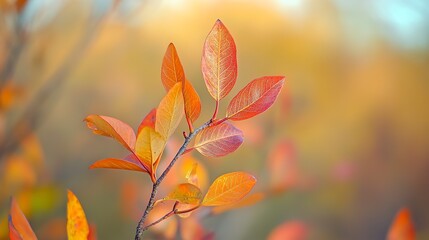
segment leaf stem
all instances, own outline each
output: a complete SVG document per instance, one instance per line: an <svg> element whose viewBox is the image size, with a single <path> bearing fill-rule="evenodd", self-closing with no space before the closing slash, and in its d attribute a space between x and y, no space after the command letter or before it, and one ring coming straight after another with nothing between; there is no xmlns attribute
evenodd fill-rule
<svg viewBox="0 0 429 240"><path fill-rule="evenodd" d="M192 133L194 130L191 119L187 116L186 117L187 123L189 128L189 132Z"/></svg>
<svg viewBox="0 0 429 240"><path fill-rule="evenodd" d="M219 120L214 121L212 125L215 126L220 124L228 120L230 118L226 117L224 118L223 118Z"/></svg>
<svg viewBox="0 0 429 240"><path fill-rule="evenodd" d="M214 121L216 118L218 113L219 107L219 100L216 100L216 104L214 112L212 119Z"/></svg>
<svg viewBox="0 0 429 240"><path fill-rule="evenodd" d="M175 163L178 159L185 151L187 147L190 142L199 132L208 127L212 124L213 119L210 119L210 120L206 122L194 131L189 133L181 147L178 151L175 156L153 185L152 192L145 210L138 224L136 229L135 240L141 240L144 229L143 225L146 218L149 213L153 208L155 201L156 194L160 185Z"/></svg>

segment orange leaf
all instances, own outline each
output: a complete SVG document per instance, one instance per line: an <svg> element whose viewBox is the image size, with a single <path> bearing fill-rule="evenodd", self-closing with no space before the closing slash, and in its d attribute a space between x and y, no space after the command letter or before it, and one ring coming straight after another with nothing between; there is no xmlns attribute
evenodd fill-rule
<svg viewBox="0 0 429 240"><path fill-rule="evenodd" d="M9 218L9 236L11 240L28 240L37 239L37 238L30 225L28 221L14 198L11 199L11 204Z"/></svg>
<svg viewBox="0 0 429 240"><path fill-rule="evenodd" d="M175 47L173 43L170 43L164 56L161 71L161 76L162 82L164 86L167 91L171 89L176 83L182 83L184 103L185 108L184 108L187 119L193 122L199 117L201 110L201 106L200 99L197 93L190 82L186 80L184 71Z"/></svg>
<svg viewBox="0 0 429 240"><path fill-rule="evenodd" d="M145 166L132 154L131 154L126 157L122 159L110 158L99 160L94 163L89 167L90 169L101 168L119 169L128 170L139 171L144 172L148 172L149 166Z"/></svg>
<svg viewBox="0 0 429 240"><path fill-rule="evenodd" d="M183 110L184 106L183 104L182 87L182 83L176 83L169 91L165 97L164 97L160 103L156 113L156 119L155 128L156 132L160 133L164 139L168 139L176 129L180 122L183 116Z"/></svg>
<svg viewBox="0 0 429 240"><path fill-rule="evenodd" d="M134 149L136 138L135 134L132 128L127 124L117 119L110 117L106 116L94 115L90 115L83 120L86 121L88 127L93 130L93 133L106 136L111 137L115 139L127 149L132 152Z"/></svg>
<svg viewBox="0 0 429 240"><path fill-rule="evenodd" d="M232 37L228 30L220 20L217 20L211 31L207 37L203 48L202 65L202 72L208 90L212 97L217 101L225 97L231 90L235 84L237 76L237 69L236 46Z"/></svg>
<svg viewBox="0 0 429 240"><path fill-rule="evenodd" d="M224 156L234 151L242 144L243 140L243 133L232 125L224 122L218 125L212 126L205 129L198 133L195 139L195 143L194 148L198 150L202 155L209 157L219 157Z"/></svg>
<svg viewBox="0 0 429 240"><path fill-rule="evenodd" d="M175 200L185 204L199 204L202 198L202 194L200 189L196 186L192 184L188 183L184 183L176 186L163 200Z"/></svg>
<svg viewBox="0 0 429 240"><path fill-rule="evenodd" d="M147 114L140 124L137 132L140 133L140 132L144 127L148 127L155 128L156 114L156 108L154 108Z"/></svg>
<svg viewBox="0 0 429 240"><path fill-rule="evenodd" d="M410 211L406 208L401 208L403 209L399 210L391 226L390 227L387 238L389 240L414 240L415 238L415 231L411 217Z"/></svg>
<svg viewBox="0 0 429 240"><path fill-rule="evenodd" d="M89 231L89 226L85 214L81 205L79 201L75 195L69 189L68 191L67 214L67 234L69 240L84 240L88 239Z"/></svg>
<svg viewBox="0 0 429 240"><path fill-rule="evenodd" d="M188 182L189 183L198 186L198 177L197 173L198 163L195 162L192 167L186 174L186 176L185 176Z"/></svg>
<svg viewBox="0 0 429 240"><path fill-rule="evenodd" d="M247 195L256 183L256 179L251 175L247 173L241 172L234 172L226 174L219 177L213 182L203 200L202 205L207 206L216 206L232 204L240 200Z"/></svg>
<svg viewBox="0 0 429 240"><path fill-rule="evenodd" d="M164 181L168 185L173 186L177 183L181 183L186 182L193 184L200 188L203 191L207 189L208 187L209 178L207 170L203 163L202 163L192 156L188 154L189 155L182 156L176 164L178 166L173 168L172 169ZM196 167L194 172L194 167Z"/></svg>
<svg viewBox="0 0 429 240"><path fill-rule="evenodd" d="M170 43L167 49L163 59L161 70L161 79L163 84L166 91L170 90L176 83L183 82L185 79L185 75L182 64L181 63L179 58L175 47L173 43Z"/></svg>
<svg viewBox="0 0 429 240"><path fill-rule="evenodd" d="M183 90L184 104L184 108L187 119L189 119L191 123L198 119L199 116L201 112L201 104L200 99L198 94L192 85L188 80L186 80L181 84L184 84Z"/></svg>
<svg viewBox="0 0 429 240"><path fill-rule="evenodd" d="M137 138L135 150L137 155L144 165L149 166L149 169L153 175L156 170L156 161L160 158L165 146L166 142L160 134L156 132L153 128L148 127L144 127L139 133Z"/></svg>
<svg viewBox="0 0 429 240"><path fill-rule="evenodd" d="M240 201L236 203L229 205L218 206L213 208L212 211L213 214L220 214L230 210L236 209L253 205L259 202L265 198L266 196L264 193L260 192L259 192L248 196Z"/></svg>
<svg viewBox="0 0 429 240"><path fill-rule="evenodd" d="M282 240L286 239L291 240L304 240L308 238L308 227L303 223L299 221L289 221L280 225L273 230L270 234L267 239L270 240Z"/></svg>
<svg viewBox="0 0 429 240"><path fill-rule="evenodd" d="M233 120L241 120L245 119L250 118L263 112L269 108L273 104L277 97L283 85L285 78L282 76L271 76L267 77L262 77L254 80L244 87L231 101L227 109L227 118Z"/></svg>

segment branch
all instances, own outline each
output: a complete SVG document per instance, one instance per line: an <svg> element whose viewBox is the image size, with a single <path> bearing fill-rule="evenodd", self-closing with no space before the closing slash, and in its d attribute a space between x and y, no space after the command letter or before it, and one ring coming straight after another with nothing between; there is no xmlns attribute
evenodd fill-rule
<svg viewBox="0 0 429 240"><path fill-rule="evenodd" d="M209 126L212 122L212 120L209 120L193 132L189 133L188 137L186 137L184 142L181 147L178 151L173 159L172 159L170 163L157 180L153 185L152 192L145 210L138 224L136 229L135 240L140 240L142 239L143 229L144 222L147 216L152 209L155 201L156 194L160 185L175 163L178 159L185 151L188 145L193 138L194 137L201 131Z"/></svg>
<svg viewBox="0 0 429 240"><path fill-rule="evenodd" d="M159 219L143 228L142 230L143 232L147 230L149 228L157 224L170 217L174 215L187 213L195 210L199 208L202 205L198 205L189 209L183 210L180 211L177 207L179 203L177 200L174 205L172 210Z"/></svg>

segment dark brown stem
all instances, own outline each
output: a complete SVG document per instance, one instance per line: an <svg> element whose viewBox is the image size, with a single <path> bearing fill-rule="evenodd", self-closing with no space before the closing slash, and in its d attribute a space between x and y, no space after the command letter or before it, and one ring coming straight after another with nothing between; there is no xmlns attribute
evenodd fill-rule
<svg viewBox="0 0 429 240"><path fill-rule="evenodd" d="M155 201L156 194L160 185L175 163L178 159L185 151L187 147L190 142L199 132L208 127L209 127L213 120L209 120L193 132L189 133L188 137L186 137L184 142L181 147L178 151L175 156L171 161L170 163L162 173L155 183L153 185L152 192L149 200L145 210L138 224L136 229L135 240L141 240L142 238L144 221L149 213L153 208Z"/></svg>

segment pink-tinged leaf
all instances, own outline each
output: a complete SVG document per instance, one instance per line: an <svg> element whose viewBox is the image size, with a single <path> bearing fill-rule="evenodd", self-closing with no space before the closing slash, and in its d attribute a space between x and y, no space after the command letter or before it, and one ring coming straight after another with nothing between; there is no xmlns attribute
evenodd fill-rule
<svg viewBox="0 0 429 240"><path fill-rule="evenodd" d="M156 173L157 162L160 158L164 149L166 142L164 138L152 128L148 127L144 127L140 132L137 138L135 150L136 154L145 166L149 166L150 171L154 177L155 171Z"/></svg>
<svg viewBox="0 0 429 240"><path fill-rule="evenodd" d="M133 154L131 154L126 157L122 159L110 158L99 160L94 163L89 167L90 169L101 168L117 169L130 170L134 171L149 172L145 169L150 169L149 166L144 166L140 160L136 158Z"/></svg>
<svg viewBox="0 0 429 240"><path fill-rule="evenodd" d="M277 193L281 193L289 187L296 185L301 177L300 178L300 173L296 159L296 152L295 147L293 143L287 140L282 140L274 145L270 152L268 156L267 163L267 168L269 172L270 184L273 192Z"/></svg>
<svg viewBox="0 0 429 240"><path fill-rule="evenodd" d="M145 127L155 128L156 116L156 108L154 108L147 114L140 124L137 131L139 134L141 130Z"/></svg>
<svg viewBox="0 0 429 240"><path fill-rule="evenodd" d="M161 79L163 84L166 91L170 90L175 84L181 82L185 81L185 75L182 64L181 63L175 47L173 43L170 43L165 53L162 64L161 71Z"/></svg>
<svg viewBox="0 0 429 240"><path fill-rule="evenodd" d="M67 230L68 240L84 240L88 239L89 232L90 232L88 223L83 209L79 201L75 195L69 189L68 191L67 214Z"/></svg>
<svg viewBox="0 0 429 240"><path fill-rule="evenodd" d="M235 121L250 118L263 112L269 108L274 102L279 94L282 87L284 83L285 78L282 76L269 76L267 77L262 77L254 80L244 87L231 101L227 109L227 118Z"/></svg>
<svg viewBox="0 0 429 240"><path fill-rule="evenodd" d="M188 183L184 183L176 186L163 200L175 200L185 204L199 204L202 198L202 194L200 189L196 186L192 184Z"/></svg>
<svg viewBox="0 0 429 240"><path fill-rule="evenodd" d="M243 133L232 125L225 122L218 125L208 127L197 134L195 141L194 148L198 150L202 155L209 157L221 157L233 152L242 144L243 140Z"/></svg>
<svg viewBox="0 0 429 240"><path fill-rule="evenodd" d="M176 129L180 122L183 116L184 110L183 98L182 93L182 83L176 83L169 91L165 97L161 101L158 108L157 107L156 118L155 129L164 139L168 139Z"/></svg>
<svg viewBox="0 0 429 240"><path fill-rule="evenodd" d="M235 203L239 201L248 194L255 184L256 180L254 176L244 172L234 172L226 174L219 177L213 182L203 200L202 205L207 206L216 206L227 205Z"/></svg>
<svg viewBox="0 0 429 240"><path fill-rule="evenodd" d="M409 210L406 208L401 208L403 209L399 210L390 228L388 233L387 240L413 240L416 238L415 233L414 225L411 218L411 214Z"/></svg>
<svg viewBox="0 0 429 240"><path fill-rule="evenodd" d="M9 216L9 236L11 240L37 240L37 238L32 229L28 221L14 198L11 199L11 204Z"/></svg>
<svg viewBox="0 0 429 240"><path fill-rule="evenodd" d="M201 104L200 99L198 94L192 85L188 80L186 80L181 84L185 84L183 86L184 108L187 119L191 122L193 122L198 119L199 116L201 112Z"/></svg>
<svg viewBox="0 0 429 240"><path fill-rule="evenodd" d="M111 117L98 115L90 115L83 120L86 121L88 127L96 134L107 136L115 139L127 149L132 152L134 149L136 138L135 134L132 128L127 124L117 119Z"/></svg>
<svg viewBox="0 0 429 240"><path fill-rule="evenodd" d="M299 221L289 221L280 225L273 230L270 234L267 239L270 240L285 240L283 239L292 240L303 240L308 239L308 227L303 223Z"/></svg>
<svg viewBox="0 0 429 240"><path fill-rule="evenodd" d="M235 84L237 76L237 66L236 47L233 38L227 29L221 21L217 20L211 31L207 37L203 48L202 65L202 72L208 90L212 97L217 101L225 97L231 90Z"/></svg>

